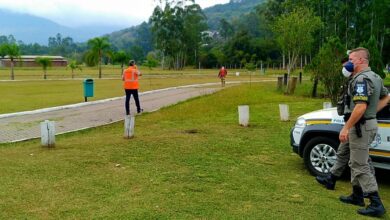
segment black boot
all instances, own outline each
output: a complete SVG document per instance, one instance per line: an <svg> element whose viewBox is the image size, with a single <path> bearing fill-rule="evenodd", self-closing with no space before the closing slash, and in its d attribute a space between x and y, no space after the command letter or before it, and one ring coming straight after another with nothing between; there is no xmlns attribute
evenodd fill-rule
<svg viewBox="0 0 390 220"><path fill-rule="evenodd" d="M334 190L335 188L336 181L340 178L332 174L330 174L326 176L316 176L316 178L317 182L323 185L328 189L330 190Z"/></svg>
<svg viewBox="0 0 390 220"><path fill-rule="evenodd" d="M371 192L373 193L368 193L367 196L370 200L370 204L365 208L363 209L359 209L357 212L362 215L366 215L375 217L379 217L383 215L386 211L380 199L378 192Z"/></svg>
<svg viewBox="0 0 390 220"><path fill-rule="evenodd" d="M361 206L365 206L363 194L362 188L359 186L353 186L353 191L351 195L349 196L340 196L339 200L345 203Z"/></svg>

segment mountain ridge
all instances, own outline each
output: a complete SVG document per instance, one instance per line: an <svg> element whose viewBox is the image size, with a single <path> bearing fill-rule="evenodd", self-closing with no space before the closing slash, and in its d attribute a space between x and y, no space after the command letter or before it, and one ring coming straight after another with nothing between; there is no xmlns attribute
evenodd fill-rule
<svg viewBox="0 0 390 220"><path fill-rule="evenodd" d="M217 4L213 6L203 9L210 30L214 31L218 30L219 23L222 18L224 18L230 22L234 19L237 19L245 14L249 13L253 10L255 10L255 6L261 4L266 0L230 0L230 2L225 4ZM137 25L127 28L113 32L104 36L108 37L109 41L117 48L123 48L124 44L129 48L135 45L141 45L142 48L147 51L151 49L152 46L147 43L152 44L152 38L148 35L148 31L150 31L150 24L144 22L141 24ZM143 37L136 37L140 32Z"/></svg>
<svg viewBox="0 0 390 220"><path fill-rule="evenodd" d="M221 19L225 19L230 22L234 19L237 19L243 15L249 13L250 13L253 9L254 11L256 6L265 2L265 0L230 0L230 2L225 4L218 4L211 7L206 8L203 10L205 15L207 18L207 22L210 30L217 30L218 28L219 23Z"/></svg>
<svg viewBox="0 0 390 220"><path fill-rule="evenodd" d="M121 27L107 26L93 26L72 28L61 25L54 22L48 19L28 14L22 13L18 13L3 9L0 9L0 35L13 35L17 41L22 41L27 44L33 43L37 43L43 45L48 45L48 37L54 37L58 32L63 36L68 36L72 38L75 42L84 42L91 38L98 36L101 36L107 33L110 33L120 28Z"/></svg>
<svg viewBox="0 0 390 220"><path fill-rule="evenodd" d="M49 37L54 37L58 32L64 37L71 37L76 42L85 42L93 37L106 36L113 43L116 48L121 49L135 44L137 33L141 28L143 29L148 28L146 21L140 24L125 28L111 26L107 27L103 26L92 26L76 28L72 28L60 25L48 19L32 15L13 12L4 9L0 9L0 35L13 35L17 41L21 41L26 44L36 43L47 46ZM203 9L210 30L217 30L221 19L223 18L230 22L235 19L254 10L255 6L264 2L266 0L230 0L230 2L225 4L219 4Z"/></svg>

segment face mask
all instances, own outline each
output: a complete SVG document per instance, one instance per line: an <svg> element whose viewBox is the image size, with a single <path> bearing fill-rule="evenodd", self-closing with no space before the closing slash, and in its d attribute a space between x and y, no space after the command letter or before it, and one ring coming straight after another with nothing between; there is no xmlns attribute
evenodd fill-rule
<svg viewBox="0 0 390 220"><path fill-rule="evenodd" d="M342 72L342 73L346 78L350 77L352 73L345 68L347 67L343 67Z"/></svg>
<svg viewBox="0 0 390 220"><path fill-rule="evenodd" d="M348 62L344 64L344 67L347 71L352 72L354 71L354 64L350 61L348 61Z"/></svg>

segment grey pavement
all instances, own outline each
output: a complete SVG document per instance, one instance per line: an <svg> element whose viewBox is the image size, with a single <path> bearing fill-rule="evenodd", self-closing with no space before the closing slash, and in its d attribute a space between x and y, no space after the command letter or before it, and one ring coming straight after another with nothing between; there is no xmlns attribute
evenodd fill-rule
<svg viewBox="0 0 390 220"><path fill-rule="evenodd" d="M55 121L55 126L56 134L66 133L112 123L124 120L125 113L124 108L124 96L111 99L87 103L58 107L18 113L0 115L0 143L14 142L36 138L40 137L40 122L47 120ZM151 112L170 105L195 97L213 93L221 89L220 86L209 84L210 85L187 86L164 89L140 93L140 98L141 106L145 112ZM131 111L134 115L135 108L133 99L131 99Z"/></svg>

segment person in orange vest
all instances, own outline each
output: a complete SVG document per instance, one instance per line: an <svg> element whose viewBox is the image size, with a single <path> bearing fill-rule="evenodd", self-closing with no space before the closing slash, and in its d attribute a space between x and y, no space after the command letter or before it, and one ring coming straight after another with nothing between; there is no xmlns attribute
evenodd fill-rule
<svg viewBox="0 0 390 220"><path fill-rule="evenodd" d="M218 76L221 80L221 84L223 88L225 85L225 78L227 74L227 71L224 66L222 66L219 72Z"/></svg>
<svg viewBox="0 0 390 220"><path fill-rule="evenodd" d="M134 60L130 60L129 63L129 68L125 69L122 76L122 80L124 81L124 87L126 96L125 105L126 115L130 115L130 103L129 105L131 95L133 95L137 109L137 113L139 113L143 112L143 109L141 109L139 99L138 92L139 86L138 77L142 75L140 71L137 68Z"/></svg>

